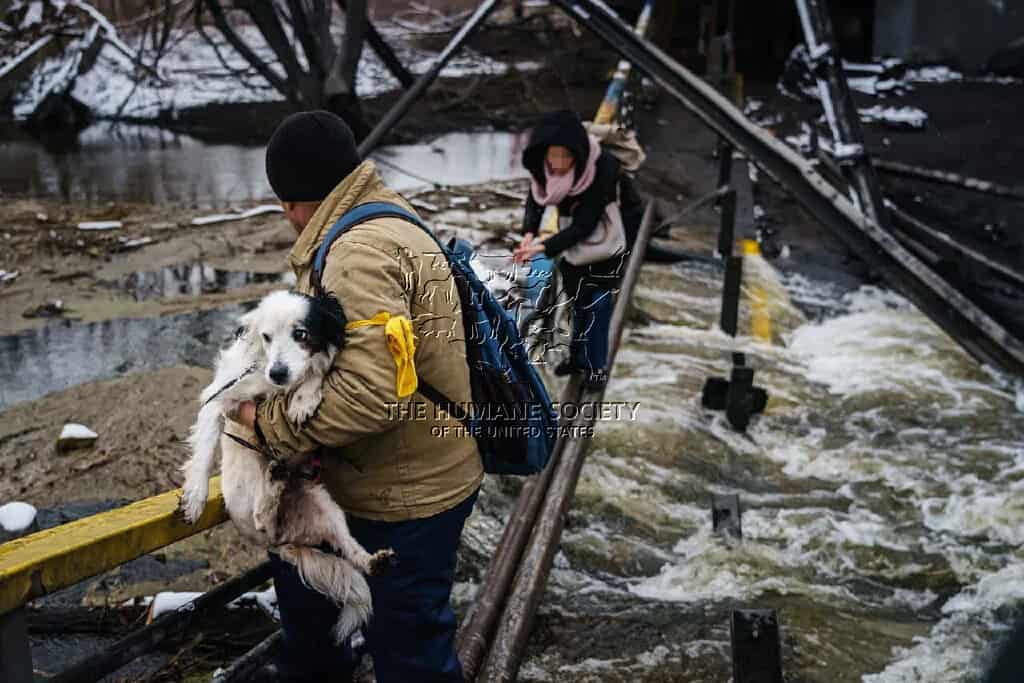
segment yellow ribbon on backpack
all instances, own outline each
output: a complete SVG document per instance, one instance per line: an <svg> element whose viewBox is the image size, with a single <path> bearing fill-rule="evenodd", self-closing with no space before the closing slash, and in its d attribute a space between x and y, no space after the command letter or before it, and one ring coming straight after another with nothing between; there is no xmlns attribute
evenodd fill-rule
<svg viewBox="0 0 1024 683"><path fill-rule="evenodd" d="M349 322L346 326L346 331L373 325L383 325L388 348L396 364L396 393L399 398L403 398L412 394L417 389L418 383L414 362L415 345L416 337L413 333L413 329L411 321L403 315L393 316L387 312L382 312L369 319Z"/></svg>

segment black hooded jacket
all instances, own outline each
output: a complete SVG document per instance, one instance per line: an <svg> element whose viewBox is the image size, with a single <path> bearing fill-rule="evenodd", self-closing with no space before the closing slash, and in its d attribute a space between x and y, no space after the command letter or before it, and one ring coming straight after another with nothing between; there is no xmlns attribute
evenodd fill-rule
<svg viewBox="0 0 1024 683"><path fill-rule="evenodd" d="M616 200L616 188L620 167L619 160L603 151L597 161L595 177L591 185L580 195L567 197L558 207L561 216L572 216L571 225L545 240L545 256L554 257L586 238L595 230L608 204ZM546 182L544 161L549 147L555 145L564 146L570 150L575 160L574 173L577 180L587 162L590 152L589 138L578 117L574 112L562 110L546 114L533 129L527 146L522 153L522 164L541 186ZM523 223L523 233L537 233L544 208L535 201L530 193L527 197Z"/></svg>

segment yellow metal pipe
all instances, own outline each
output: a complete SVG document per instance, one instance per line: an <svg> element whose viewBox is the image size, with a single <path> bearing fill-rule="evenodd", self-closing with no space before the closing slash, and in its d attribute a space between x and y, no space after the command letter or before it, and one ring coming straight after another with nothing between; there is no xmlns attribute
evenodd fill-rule
<svg viewBox="0 0 1024 683"><path fill-rule="evenodd" d="M69 586L217 525L227 520L220 484L220 477L210 480L210 492L204 513L195 525L186 524L177 512L180 488L115 509L52 528L0 545L0 615L14 610L31 600Z"/></svg>
<svg viewBox="0 0 1024 683"><path fill-rule="evenodd" d="M750 286L748 290L751 301L751 337L770 344L772 340L772 329L771 318L766 290L759 285L755 284ZM761 257L758 241L745 238L742 242L742 252L745 258L750 257ZM744 268L745 272L750 269Z"/></svg>

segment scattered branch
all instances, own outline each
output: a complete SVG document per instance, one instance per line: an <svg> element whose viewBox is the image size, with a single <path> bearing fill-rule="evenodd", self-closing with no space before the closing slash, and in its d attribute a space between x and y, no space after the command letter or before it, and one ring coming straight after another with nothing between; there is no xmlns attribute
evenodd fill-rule
<svg viewBox="0 0 1024 683"><path fill-rule="evenodd" d="M228 42L268 83L292 102L297 103L298 99L286 80L277 75L270 66L255 53L234 30L228 21L224 9L219 0L197 0L196 23L201 31L202 17L202 7L204 3L209 9L215 25ZM218 52L218 57L223 59Z"/></svg>

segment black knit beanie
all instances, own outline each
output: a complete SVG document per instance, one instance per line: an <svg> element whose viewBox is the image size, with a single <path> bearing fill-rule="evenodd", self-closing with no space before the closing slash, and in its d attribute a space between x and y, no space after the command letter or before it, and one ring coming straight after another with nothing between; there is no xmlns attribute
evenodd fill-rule
<svg viewBox="0 0 1024 683"><path fill-rule="evenodd" d="M280 123L268 142L266 153L266 173L272 188L280 201L320 201L326 198L335 187L361 163L351 129L340 117L325 110L294 113Z"/></svg>

